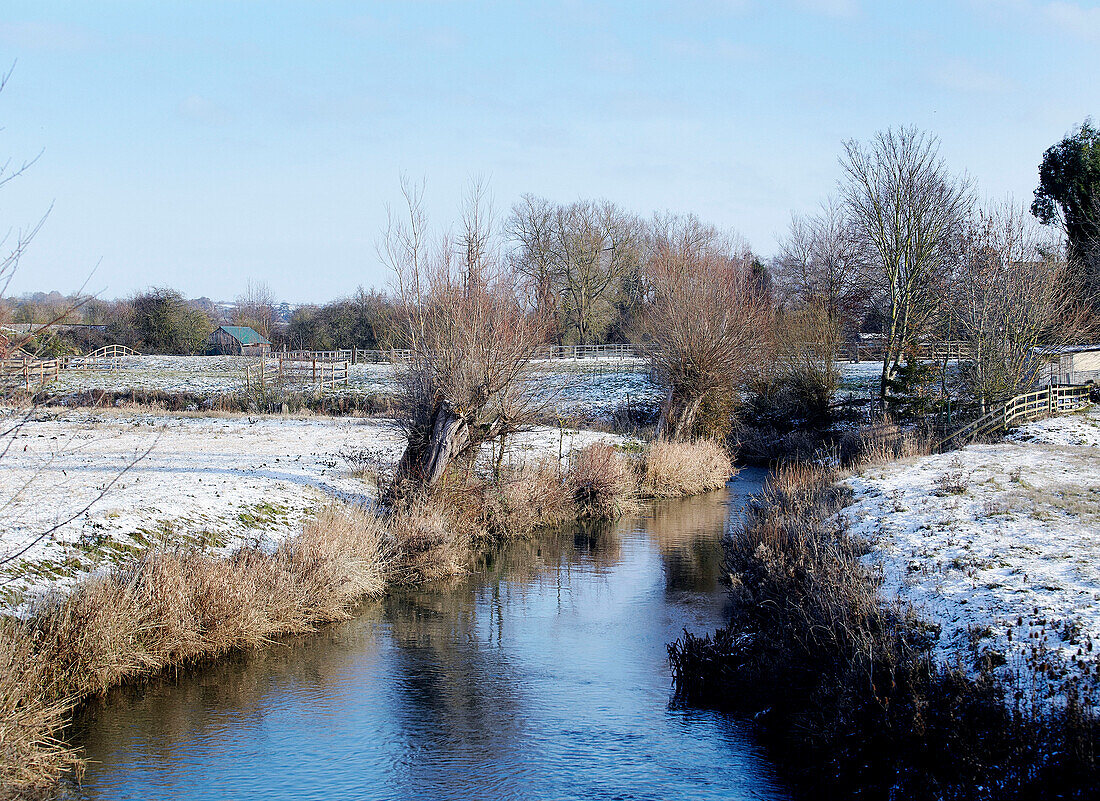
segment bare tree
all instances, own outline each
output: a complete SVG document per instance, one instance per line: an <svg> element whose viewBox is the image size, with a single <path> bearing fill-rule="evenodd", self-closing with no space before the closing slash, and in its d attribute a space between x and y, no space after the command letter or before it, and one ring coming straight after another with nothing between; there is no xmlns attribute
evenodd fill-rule
<svg viewBox="0 0 1100 801"><path fill-rule="evenodd" d="M970 358L961 372L966 393L983 406L1033 387L1045 365L1039 354L1076 342L1087 329L1088 317L1078 303L1062 244L1043 231L1023 207L1009 202L977 210L965 226L953 283L953 318L958 336L969 345Z"/></svg>
<svg viewBox="0 0 1100 801"><path fill-rule="evenodd" d="M875 271L886 301L888 315L880 393L885 400L905 350L916 343L943 309L948 292L945 283L959 230L969 211L971 200L968 180L950 174L939 154L938 139L911 127L878 132L866 145L853 140L846 142L841 162L845 177L841 190L855 245L863 258Z"/></svg>
<svg viewBox="0 0 1100 801"><path fill-rule="evenodd" d="M379 251L394 273L400 318L396 336L398 347L409 349L410 357L398 370L403 410L400 420L408 439L390 494L392 500L410 492L436 487L457 460L475 457L480 444L511 433L526 424L537 405L527 381L531 361L543 339L543 329L537 318L525 312L514 275L501 259L483 186L475 185L467 196L462 233L430 246L421 187L403 180L402 189L407 205L407 219L400 221L392 217Z"/></svg>
<svg viewBox="0 0 1100 801"><path fill-rule="evenodd" d="M744 384L761 355L769 330L770 304L753 278L751 254L744 243L690 217L658 218L646 267L651 296L649 321L652 334L651 360L667 391L657 433L663 438L677 440L693 437L697 413L706 400L729 398Z"/></svg>
<svg viewBox="0 0 1100 801"><path fill-rule="evenodd" d="M843 207L837 200L830 198L822 207L819 213L809 216L793 215L786 236L780 241L780 253L772 265L778 298L784 306L797 308L813 304L826 312L833 327L848 335L855 335L875 289L875 285L855 241Z"/></svg>
<svg viewBox="0 0 1100 801"><path fill-rule="evenodd" d="M626 275L639 266L643 227L638 219L606 201L581 201L568 205L555 205L541 198L526 195L521 202L515 205L508 225L509 233L520 246L515 258L516 270L527 276L544 299L543 305L558 312L561 332L572 329L580 343L593 342L610 319L612 295Z"/></svg>
<svg viewBox="0 0 1100 801"><path fill-rule="evenodd" d="M258 282L248 279L244 293L237 297L233 320L235 325L251 327L265 338L270 340L278 325L278 318L274 308L275 298L269 286L263 282Z"/></svg>

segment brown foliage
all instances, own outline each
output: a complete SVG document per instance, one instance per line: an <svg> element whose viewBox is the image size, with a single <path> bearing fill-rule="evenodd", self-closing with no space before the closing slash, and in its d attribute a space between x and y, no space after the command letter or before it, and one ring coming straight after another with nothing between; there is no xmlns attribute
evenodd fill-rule
<svg viewBox="0 0 1100 801"><path fill-rule="evenodd" d="M762 354L759 346L769 333L770 305L751 275L751 257L746 247L721 236L692 217L660 221L647 266L647 277L651 288L650 325L652 336L651 360L667 391L658 432L665 439L687 439L693 436L696 416L705 401L730 397L744 384Z"/></svg>
<svg viewBox="0 0 1100 801"><path fill-rule="evenodd" d="M615 518L634 508L637 494L637 477L630 459L612 446L604 443L595 443L574 453L571 457L568 480L582 516L594 518Z"/></svg>
<svg viewBox="0 0 1100 801"><path fill-rule="evenodd" d="M690 442L657 441L650 446L643 458L640 488L643 495L656 498L683 497L721 488L735 473L728 453L722 445L712 440L699 440Z"/></svg>
<svg viewBox="0 0 1100 801"><path fill-rule="evenodd" d="M408 361L398 369L402 408L399 418L409 441L398 467L392 499L408 492L437 486L451 464L472 454L483 442L506 435L527 423L537 408L526 380L530 363L543 339L543 325L522 306L514 273L499 260L482 188L474 186L464 216L464 233L455 241L444 240L432 251L426 241L426 224L418 190L406 184L404 188L409 208L409 222L390 226L382 252L394 271L402 321L395 328L396 345L410 352Z"/></svg>

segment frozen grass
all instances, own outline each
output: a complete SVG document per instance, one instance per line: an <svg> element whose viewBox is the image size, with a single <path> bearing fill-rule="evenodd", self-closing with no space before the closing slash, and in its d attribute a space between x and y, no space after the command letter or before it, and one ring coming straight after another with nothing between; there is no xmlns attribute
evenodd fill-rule
<svg viewBox="0 0 1100 801"><path fill-rule="evenodd" d="M848 480L855 502L842 513L854 534L875 546L866 563L882 572L884 593L912 603L917 612L939 631L935 652L941 664L957 664L972 672L990 665L1008 685L1020 685L1020 697L1039 704L1065 705L1067 693L1077 693L1086 706L1100 701L1100 446L1100 413L1096 412L1052 418L1020 428L1009 443L974 445L950 454L916 457L868 468Z"/></svg>
<svg viewBox="0 0 1100 801"><path fill-rule="evenodd" d="M744 525L727 540L727 563L731 569L733 610L727 627L706 638L687 634L669 649L678 692L683 698L728 706L751 718L806 798L979 799L1094 798L1098 775L1096 753L1100 724L1083 698L1070 696L1064 705L1046 709L1043 697L1034 700L987 661L976 674L936 659L935 631L905 604L881 596L882 575L865 558L870 543L847 527L839 514L850 492L828 467L801 465L780 468L748 511Z"/></svg>
<svg viewBox="0 0 1100 801"><path fill-rule="evenodd" d="M126 410L65 410L43 414L7 437L0 476L0 496L8 501L0 507L0 559L32 545L26 553L0 568L0 599L11 605L48 589L70 586L94 570L126 561L149 548L191 548L225 557L243 545L259 545L269 550L298 530L314 511L335 500L356 504L369 503L376 497L375 488L364 477L395 464L403 445L401 433L388 421L341 418L258 416L186 416ZM505 461L516 466L546 458L568 462L570 453L594 442L623 442L621 437L597 432L542 427L511 438ZM154 449L111 487L106 497L35 545L35 537L87 506L127 464L151 445Z"/></svg>

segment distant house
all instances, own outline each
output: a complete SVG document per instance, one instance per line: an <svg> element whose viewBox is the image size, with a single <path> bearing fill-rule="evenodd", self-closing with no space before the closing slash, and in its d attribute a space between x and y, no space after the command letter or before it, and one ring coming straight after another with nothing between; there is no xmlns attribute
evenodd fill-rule
<svg viewBox="0 0 1100 801"><path fill-rule="evenodd" d="M272 343L250 327L244 326L219 326L210 336L208 343L209 352L220 355L264 355L270 351Z"/></svg>
<svg viewBox="0 0 1100 801"><path fill-rule="evenodd" d="M1050 381L1056 384L1071 384L1100 383L1100 343L1091 345L1071 346L1054 349L1045 349L1039 352L1049 361Z"/></svg>

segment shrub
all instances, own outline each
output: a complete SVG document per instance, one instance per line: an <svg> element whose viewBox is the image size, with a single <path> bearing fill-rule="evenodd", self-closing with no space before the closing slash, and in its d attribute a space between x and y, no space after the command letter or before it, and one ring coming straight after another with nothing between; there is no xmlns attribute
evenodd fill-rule
<svg viewBox="0 0 1100 801"><path fill-rule="evenodd" d="M637 488L637 478L630 460L612 446L604 443L595 443L576 452L571 456L568 480L581 516L608 519L617 517L634 508Z"/></svg>
<svg viewBox="0 0 1100 801"><path fill-rule="evenodd" d="M1008 689L987 672L974 679L934 663L928 628L902 608L882 602L878 579L860 562L867 546L851 538L836 513L847 500L847 490L837 485L833 470L793 465L779 469L760 500L752 505L742 531L730 540L727 553L736 604L728 627L709 637L686 636L668 648L678 691L683 698L716 702L753 717L778 756L809 796L913 799L1092 798L1100 774L1095 757L1100 725L1076 701L1044 718L1028 711L1028 703L1007 707Z"/></svg>
<svg viewBox="0 0 1100 801"><path fill-rule="evenodd" d="M645 452L641 478L641 494L657 498L681 497L721 488L735 472L728 453L719 443L712 440L699 440L690 442L656 441Z"/></svg>
<svg viewBox="0 0 1100 801"><path fill-rule="evenodd" d="M503 471L497 481L486 487L481 517L481 521L487 533L497 538L525 536L540 527L561 523L577 515L572 490L567 484L558 460L552 457Z"/></svg>

